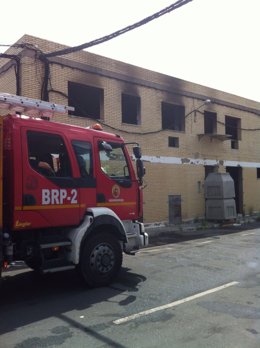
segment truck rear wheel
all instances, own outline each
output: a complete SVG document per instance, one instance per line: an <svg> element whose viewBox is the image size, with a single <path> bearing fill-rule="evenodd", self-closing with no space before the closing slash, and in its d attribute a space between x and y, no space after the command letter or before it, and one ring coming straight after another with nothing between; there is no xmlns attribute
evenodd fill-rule
<svg viewBox="0 0 260 348"><path fill-rule="evenodd" d="M119 242L112 234L106 233L99 233L96 235L94 235L85 241L81 252L80 263L79 268L82 276L85 282L91 287L96 287L108 285L117 275L119 273L122 263L122 252L121 247Z"/></svg>

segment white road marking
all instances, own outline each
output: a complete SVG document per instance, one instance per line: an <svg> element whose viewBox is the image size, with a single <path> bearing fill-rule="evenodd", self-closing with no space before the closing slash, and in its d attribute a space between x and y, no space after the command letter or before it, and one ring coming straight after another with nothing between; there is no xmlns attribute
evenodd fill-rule
<svg viewBox="0 0 260 348"><path fill-rule="evenodd" d="M158 246L160 247L155 247L147 249L143 249L138 252L138 254L143 253L150 253L159 252L167 250L171 250L174 248L172 247Z"/></svg>
<svg viewBox="0 0 260 348"><path fill-rule="evenodd" d="M119 325L136 319L140 317L144 316L163 310L178 306L179 305L193 300L222 290L235 285L239 284L239 282L235 281L228 283L212 289L207 290L203 292L187 297L183 299L172 302L158 307L153 308L122 318L113 321L114 324Z"/></svg>
<svg viewBox="0 0 260 348"><path fill-rule="evenodd" d="M255 232L251 232L247 233L243 233L242 236L244 236L255 235Z"/></svg>
<svg viewBox="0 0 260 348"><path fill-rule="evenodd" d="M212 240L207 240L209 241L205 241L195 244L197 245L201 245L211 243L214 241Z"/></svg>
<svg viewBox="0 0 260 348"><path fill-rule="evenodd" d="M158 246L147 248L142 249L137 253L140 254L146 254L167 251L173 250L175 248L180 246L181 244L183 247L184 243L186 245L191 245L191 244L190 240L189 242L176 243L165 245ZM195 246L206 244L214 242L214 240L207 240L209 241L205 241L198 243L196 243Z"/></svg>

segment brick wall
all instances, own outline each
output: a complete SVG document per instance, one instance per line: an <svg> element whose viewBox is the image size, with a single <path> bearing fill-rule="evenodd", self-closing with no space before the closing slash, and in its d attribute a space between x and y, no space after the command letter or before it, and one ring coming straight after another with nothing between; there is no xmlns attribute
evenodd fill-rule
<svg viewBox="0 0 260 348"><path fill-rule="evenodd" d="M118 133L128 141L136 141L141 144L147 171L145 178L144 201L144 216L145 222L168 221L169 215L168 195L181 195L181 207L183 219L203 217L205 209L203 185L205 173L204 165L218 165L219 171L225 172L227 166L242 166L243 180L243 210L246 212L253 208L256 211L260 211L260 181L256 177L256 167L260 166L259 152L260 148L260 131L247 129L260 129L260 116L259 109L260 103L202 86L96 55L86 52L79 52L50 59L49 99L54 102L67 105L68 85L69 81L100 88L104 90L104 103L101 119L106 125L105 130ZM21 95L40 99L44 70L43 62L39 61L33 53L22 54L20 49L21 57ZM225 116L235 117L241 119L241 138L238 149L231 149L231 141L204 136L198 138L198 134L204 134L204 111L213 112L217 114L216 134L225 135ZM162 125L161 106L162 102L170 103L185 106L185 131L161 130ZM122 123L121 112L121 93L133 94L139 96L141 101L141 125L131 125ZM66 47L65 46L25 35L19 42L27 42L35 45L44 52L48 52ZM15 84L14 71L11 69L0 75L0 90L11 93L15 93ZM87 118L63 115L54 117L56 121L84 126L92 124L93 120ZM179 147L168 147L168 137L175 137L179 139ZM207 98L213 99L213 103L200 107ZM4 69L4 63L1 59L0 69ZM196 113L191 111L200 108Z"/></svg>

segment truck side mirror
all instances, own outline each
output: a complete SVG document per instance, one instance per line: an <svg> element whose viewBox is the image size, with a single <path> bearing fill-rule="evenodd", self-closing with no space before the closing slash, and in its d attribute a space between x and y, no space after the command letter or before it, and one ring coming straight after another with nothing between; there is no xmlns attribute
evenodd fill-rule
<svg viewBox="0 0 260 348"><path fill-rule="evenodd" d="M106 151L111 152L113 150L112 146L108 143L104 141L103 141L99 144L99 148Z"/></svg>
<svg viewBox="0 0 260 348"><path fill-rule="evenodd" d="M136 168L138 179L141 181L143 177L145 174L145 169L143 163L144 162L140 159L137 159L136 162Z"/></svg>
<svg viewBox="0 0 260 348"><path fill-rule="evenodd" d="M141 152L141 148L138 146L134 146L133 148L133 152L136 159L140 159L142 156Z"/></svg>

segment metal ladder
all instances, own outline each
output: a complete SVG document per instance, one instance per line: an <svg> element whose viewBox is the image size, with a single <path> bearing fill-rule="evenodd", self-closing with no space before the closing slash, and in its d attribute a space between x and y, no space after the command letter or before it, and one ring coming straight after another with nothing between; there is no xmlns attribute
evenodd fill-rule
<svg viewBox="0 0 260 348"><path fill-rule="evenodd" d="M75 111L74 107L66 106L36 99L4 93L0 93L0 109L3 109L9 113L14 114L18 113L33 117L51 118L55 112L56 113L63 114L69 111Z"/></svg>

